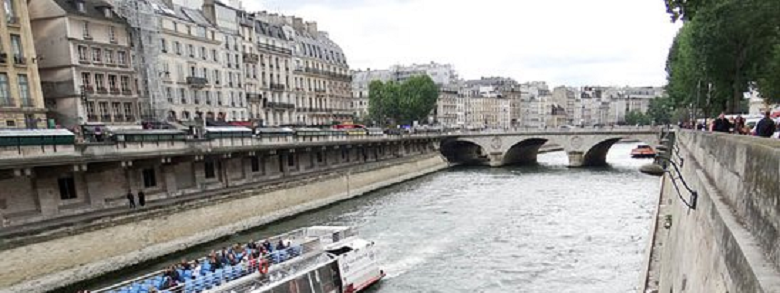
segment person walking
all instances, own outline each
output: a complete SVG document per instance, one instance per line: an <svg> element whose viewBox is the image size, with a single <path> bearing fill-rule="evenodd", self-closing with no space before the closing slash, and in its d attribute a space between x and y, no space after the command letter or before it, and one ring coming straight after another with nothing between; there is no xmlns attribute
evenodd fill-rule
<svg viewBox="0 0 780 293"><path fill-rule="evenodd" d="M777 128L774 121L770 118L770 112L766 112L764 118L759 121L756 127L756 135L762 137L768 138L773 136Z"/></svg>
<svg viewBox="0 0 780 293"><path fill-rule="evenodd" d="M136 206L134 196L131 190L129 190L126 196L127 199L129 203L129 207L132 209L136 208Z"/></svg>
<svg viewBox="0 0 780 293"><path fill-rule="evenodd" d="M725 113L721 113L717 119L713 122L712 131L715 132L720 132L727 133L731 131L732 125L730 121L725 117Z"/></svg>
<svg viewBox="0 0 780 293"><path fill-rule="evenodd" d="M138 194L138 202L140 206L140 207L144 207L146 202L145 195L143 191L139 191Z"/></svg>

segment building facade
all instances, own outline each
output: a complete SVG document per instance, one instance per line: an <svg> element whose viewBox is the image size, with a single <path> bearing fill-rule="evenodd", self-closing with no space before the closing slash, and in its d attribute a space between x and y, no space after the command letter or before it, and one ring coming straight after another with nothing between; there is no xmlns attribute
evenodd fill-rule
<svg viewBox="0 0 780 293"><path fill-rule="evenodd" d="M30 15L28 11L27 1L21 0L3 0L5 13L0 13L0 128L37 128L46 126L46 113L39 75L38 63L42 60L40 56L36 53L32 30Z"/></svg>

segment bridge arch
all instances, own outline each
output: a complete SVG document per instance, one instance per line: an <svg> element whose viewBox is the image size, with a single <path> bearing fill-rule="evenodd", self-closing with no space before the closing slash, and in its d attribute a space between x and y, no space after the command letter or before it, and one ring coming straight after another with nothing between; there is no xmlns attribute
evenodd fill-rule
<svg viewBox="0 0 780 293"><path fill-rule="evenodd" d="M549 141L549 138L537 137L539 138L531 138L525 139L513 145L503 154L502 165L515 165L536 164L539 151L541 147Z"/></svg>
<svg viewBox="0 0 780 293"><path fill-rule="evenodd" d="M639 141L650 145L654 145L658 143L658 137L653 135L623 135L619 136L595 137L587 144L583 144L580 150L567 150L567 154L569 155L569 167L585 167L604 166L608 164L606 158L608 153L614 144L627 139Z"/></svg>
<svg viewBox="0 0 780 293"><path fill-rule="evenodd" d="M454 164L475 165L488 165L491 163L485 148L473 140L461 138L455 139L448 139L441 141L440 150L442 154L449 162Z"/></svg>

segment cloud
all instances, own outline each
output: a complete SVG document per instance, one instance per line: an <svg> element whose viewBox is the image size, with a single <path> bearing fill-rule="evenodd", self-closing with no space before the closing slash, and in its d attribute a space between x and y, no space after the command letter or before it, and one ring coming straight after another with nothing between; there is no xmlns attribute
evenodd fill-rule
<svg viewBox="0 0 780 293"><path fill-rule="evenodd" d="M667 52L678 26L670 23L662 1L652 0L513 0L482 0L478 1L426 0L272 0L262 1L252 0L244 3L249 10L271 10L315 20L344 49L352 68L384 68L394 64L423 63L433 61L453 64L465 79L493 75L509 76L519 80L546 80L554 84L581 85L589 84L662 85L665 79L664 66Z"/></svg>

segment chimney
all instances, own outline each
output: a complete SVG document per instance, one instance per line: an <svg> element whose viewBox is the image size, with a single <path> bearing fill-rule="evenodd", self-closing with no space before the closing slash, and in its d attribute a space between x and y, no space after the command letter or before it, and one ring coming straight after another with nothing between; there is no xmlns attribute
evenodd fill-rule
<svg viewBox="0 0 780 293"><path fill-rule="evenodd" d="M169 9L173 9L174 7L173 0L162 0L163 4L169 8Z"/></svg>
<svg viewBox="0 0 780 293"><path fill-rule="evenodd" d="M317 34L318 30L317 26L317 22L311 21L313 22L306 22L306 29L310 34L315 35Z"/></svg>
<svg viewBox="0 0 780 293"><path fill-rule="evenodd" d="M293 24L292 26L297 30L303 30L307 29L305 27L302 19L297 17L294 17L293 20Z"/></svg>
<svg viewBox="0 0 780 293"><path fill-rule="evenodd" d="M216 15L215 0L203 0L202 10L205 17L210 21L215 24L216 24Z"/></svg>

